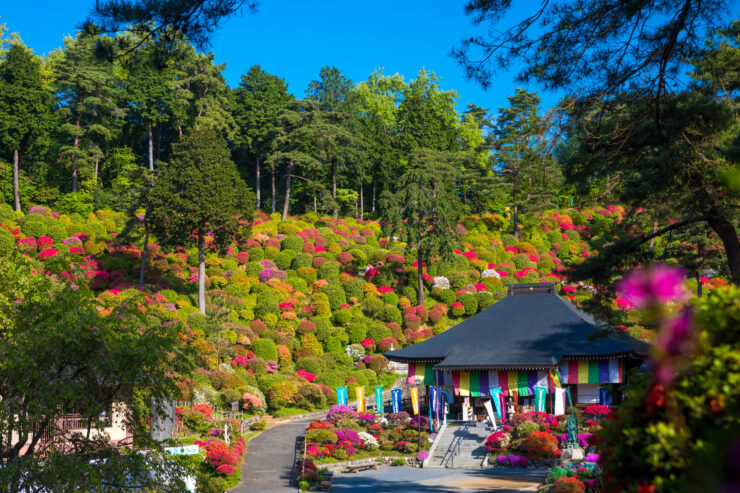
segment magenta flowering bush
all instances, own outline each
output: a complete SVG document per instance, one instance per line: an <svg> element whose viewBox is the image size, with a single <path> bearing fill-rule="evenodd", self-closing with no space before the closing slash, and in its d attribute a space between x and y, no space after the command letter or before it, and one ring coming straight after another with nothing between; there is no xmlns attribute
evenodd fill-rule
<svg viewBox="0 0 740 493"><path fill-rule="evenodd" d="M357 414L354 408L346 405L333 405L327 413L326 420L335 423L343 419L354 419Z"/></svg>
<svg viewBox="0 0 740 493"><path fill-rule="evenodd" d="M377 420L378 416L376 414L372 413L365 413L357 415L357 419L363 424L366 425L370 425L374 424Z"/></svg>
<svg viewBox="0 0 740 493"><path fill-rule="evenodd" d="M340 442L346 441L355 445L359 445L363 443L358 434L358 433L353 430L349 429L341 429L339 430L334 430L333 433L336 434L339 443Z"/></svg>
<svg viewBox="0 0 740 493"><path fill-rule="evenodd" d="M39 260L45 260L54 257L58 254L58 251L54 248L48 248L43 250L42 250L38 255Z"/></svg>
<svg viewBox="0 0 740 493"><path fill-rule="evenodd" d="M265 283L272 279L277 279L282 281L286 280L287 277L284 271L276 268L266 268L260 272L259 276L260 282Z"/></svg>
<svg viewBox="0 0 740 493"><path fill-rule="evenodd" d="M688 293L682 284L686 273L682 268L669 266L665 264L657 264L644 270L634 271L627 275L623 280L618 283L617 290L624 295L628 302L637 307L642 308L654 303L682 302L687 300Z"/></svg>

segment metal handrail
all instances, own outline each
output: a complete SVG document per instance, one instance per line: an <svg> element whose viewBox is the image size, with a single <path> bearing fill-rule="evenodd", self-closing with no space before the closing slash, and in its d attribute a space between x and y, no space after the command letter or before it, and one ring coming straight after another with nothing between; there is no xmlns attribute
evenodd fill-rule
<svg viewBox="0 0 740 493"><path fill-rule="evenodd" d="M452 466L454 469L454 456L459 453L459 448L461 443L467 436L469 428L474 419L475 415L472 413L468 420L465 424L461 433L456 439L451 442L441 462L444 467L448 467L447 463L452 460Z"/></svg>

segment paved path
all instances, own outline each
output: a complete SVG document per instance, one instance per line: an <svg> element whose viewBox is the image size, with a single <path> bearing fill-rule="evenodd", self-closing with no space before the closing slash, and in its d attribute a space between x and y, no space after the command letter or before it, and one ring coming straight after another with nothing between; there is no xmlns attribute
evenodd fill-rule
<svg viewBox="0 0 740 493"><path fill-rule="evenodd" d="M415 493L458 493L495 492L502 493L525 492L534 492L545 479L547 472L535 471L524 469L512 469L494 468L479 470L436 470L385 466L373 471L369 471L353 474L339 474L333 478L331 492L360 493L392 492Z"/></svg>
<svg viewBox="0 0 740 493"><path fill-rule="evenodd" d="M242 482L228 493L260 493L287 492L296 493L297 488L289 485L291 471L293 464L295 439L304 432L306 427L311 420L306 421L288 422L271 427L253 438L248 442L245 460L241 470Z"/></svg>

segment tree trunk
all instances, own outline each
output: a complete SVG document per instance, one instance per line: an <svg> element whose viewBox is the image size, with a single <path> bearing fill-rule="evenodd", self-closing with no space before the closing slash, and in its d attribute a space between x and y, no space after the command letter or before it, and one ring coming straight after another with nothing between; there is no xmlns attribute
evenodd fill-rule
<svg viewBox="0 0 740 493"><path fill-rule="evenodd" d="M204 231L198 231L198 236L199 272L198 283L199 283L198 292L198 302L200 313L205 315L206 311L205 300L205 244Z"/></svg>
<svg viewBox="0 0 740 493"><path fill-rule="evenodd" d="M144 289L145 281L145 266L147 257L149 240L148 212L148 210L145 210L144 221L145 234L144 241L141 257L140 269L139 276L139 289L142 290Z"/></svg>
<svg viewBox="0 0 740 493"><path fill-rule="evenodd" d="M79 135L75 135L74 140L73 148L75 149L75 154L73 154L71 162L72 166L72 190L75 194L78 190L78 179L77 160L76 151L79 147ZM79 112L76 119L76 126L79 132L81 121L81 115Z"/></svg>
<svg viewBox="0 0 740 493"><path fill-rule="evenodd" d="M317 213L317 201L316 192L314 192L313 195L313 212L316 213Z"/></svg>
<svg viewBox="0 0 740 493"><path fill-rule="evenodd" d="M738 236L733 224L729 221L716 210L712 210L706 217L708 223L721 239L724 247L731 279L733 283L740 284L740 244L738 241Z"/></svg>
<svg viewBox="0 0 740 493"><path fill-rule="evenodd" d="M275 213L276 209L276 197L275 174L275 170L274 165L271 169L271 213Z"/></svg>
<svg viewBox="0 0 740 493"><path fill-rule="evenodd" d="M333 217L336 218L338 217L338 209L336 201L337 197L336 174L336 169L337 167L335 162L332 162L332 197L334 202L333 209Z"/></svg>
<svg viewBox="0 0 740 493"><path fill-rule="evenodd" d="M359 192L360 194L360 220L364 220L364 188L361 184Z"/></svg>
<svg viewBox="0 0 740 493"><path fill-rule="evenodd" d="M94 182L96 186L98 182L99 166L99 157L96 157L95 159L94 172Z"/></svg>
<svg viewBox="0 0 740 493"><path fill-rule="evenodd" d="M658 223L657 219L654 219L653 224L653 233L654 233L659 230L658 229ZM650 241L649 248L649 252L652 252L654 247L655 237L653 237Z"/></svg>
<svg viewBox="0 0 740 493"><path fill-rule="evenodd" d="M284 202L282 217L283 220L287 219L291 192L291 183L293 162L291 161L288 166L286 177L286 192Z"/></svg>
<svg viewBox="0 0 740 493"><path fill-rule="evenodd" d="M149 170L152 171L154 170L154 150L153 139L152 124L150 121L148 124L148 150Z"/></svg>
<svg viewBox="0 0 740 493"><path fill-rule="evenodd" d="M372 213L376 213L376 195L377 181L377 177L373 175L372 192L372 202L371 209Z"/></svg>
<svg viewBox="0 0 740 493"><path fill-rule="evenodd" d="M518 176L515 172L513 179L513 234L517 240L519 236L518 229L518 207L517 203L518 185Z"/></svg>
<svg viewBox="0 0 740 493"><path fill-rule="evenodd" d="M21 207L19 185L19 154L17 149L14 149L13 154L13 187L15 206L15 211L21 211Z"/></svg>
<svg viewBox="0 0 740 493"><path fill-rule="evenodd" d="M702 283L701 268L702 264L700 259L696 269L697 291L697 298L701 298L702 294ZM699 243L697 246L697 257L703 260L704 252L703 244Z"/></svg>
<svg viewBox="0 0 740 493"><path fill-rule="evenodd" d="M256 209L259 210L261 206L261 194L260 171L260 159L258 155L255 160L256 164Z"/></svg>
<svg viewBox="0 0 740 493"><path fill-rule="evenodd" d="M420 246L417 249L417 270L418 292L418 296L417 298L419 306L423 306L425 301L424 290L423 277L422 254L422 250Z"/></svg>

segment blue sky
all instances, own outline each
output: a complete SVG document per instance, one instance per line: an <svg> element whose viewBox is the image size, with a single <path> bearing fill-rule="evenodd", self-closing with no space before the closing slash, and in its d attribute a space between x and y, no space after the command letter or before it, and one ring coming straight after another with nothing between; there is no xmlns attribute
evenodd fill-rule
<svg viewBox="0 0 740 493"><path fill-rule="evenodd" d="M354 81L364 80L374 69L383 67L386 74L399 73L410 81L422 67L437 73L442 89L454 89L459 93L458 110L462 111L468 102L491 109L507 105L506 96L512 94L518 85L513 79L519 67L512 67L508 73L501 73L486 92L476 82L465 80L463 71L449 55L451 47L477 29L463 12L463 0L389 1L362 2L346 0L262 0L257 14L246 13L226 20L215 36L210 51L215 52L217 63L226 63L225 77L232 87L238 84L239 77L253 65L260 65L267 71L286 79L292 92L301 98L309 82L317 77L320 68L326 65L335 66ZM34 2L5 2L0 9L0 23L6 23L10 32L19 32L25 43L42 55L60 46L65 36L74 34L75 28L88 14L94 0L41 0ZM541 93L545 107L552 106L558 99L553 93ZM530 90L537 90L537 86L523 86Z"/></svg>

